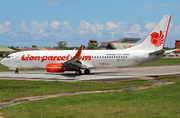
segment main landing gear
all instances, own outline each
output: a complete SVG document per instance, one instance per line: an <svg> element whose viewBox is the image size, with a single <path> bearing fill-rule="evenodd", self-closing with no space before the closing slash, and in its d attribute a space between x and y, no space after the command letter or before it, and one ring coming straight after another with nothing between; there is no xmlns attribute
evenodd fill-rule
<svg viewBox="0 0 180 118"><path fill-rule="evenodd" d="M80 70L76 70L76 75L81 75L82 73L82 71ZM90 72L90 70L89 69L85 69L84 72L84 74L89 74Z"/></svg>
<svg viewBox="0 0 180 118"><path fill-rule="evenodd" d="M76 70L76 75L81 75L82 73L82 71L80 70Z"/></svg>
<svg viewBox="0 0 180 118"><path fill-rule="evenodd" d="M89 74L90 72L90 70L89 69L85 69L84 72L84 74Z"/></svg>
<svg viewBox="0 0 180 118"><path fill-rule="evenodd" d="M16 74L18 74L19 73L18 68L16 68L15 73Z"/></svg>

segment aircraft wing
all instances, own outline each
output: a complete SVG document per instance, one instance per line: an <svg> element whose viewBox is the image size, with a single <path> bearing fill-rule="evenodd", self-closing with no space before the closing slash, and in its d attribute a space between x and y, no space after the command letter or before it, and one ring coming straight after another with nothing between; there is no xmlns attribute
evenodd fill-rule
<svg viewBox="0 0 180 118"><path fill-rule="evenodd" d="M64 67L65 65L67 69L71 69L76 67L77 68L81 68L82 69L87 67L81 63L80 58L83 47L83 45L81 45L80 49L78 51L75 56L71 59L63 63L64 65Z"/></svg>

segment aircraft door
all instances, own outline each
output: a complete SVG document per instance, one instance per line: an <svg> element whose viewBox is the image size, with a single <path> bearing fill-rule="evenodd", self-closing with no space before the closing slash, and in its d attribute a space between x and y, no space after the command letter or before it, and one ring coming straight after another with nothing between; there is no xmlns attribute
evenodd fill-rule
<svg viewBox="0 0 180 118"><path fill-rule="evenodd" d="M15 62L19 62L18 63L20 62L20 55L18 54L16 54L15 58Z"/></svg>

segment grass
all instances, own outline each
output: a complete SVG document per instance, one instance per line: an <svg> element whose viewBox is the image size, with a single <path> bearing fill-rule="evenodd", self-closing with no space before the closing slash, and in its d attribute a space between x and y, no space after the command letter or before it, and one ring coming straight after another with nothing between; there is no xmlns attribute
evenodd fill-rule
<svg viewBox="0 0 180 118"><path fill-rule="evenodd" d="M52 82L36 81L15 80L0 80L0 102L5 102L13 100L17 98L19 98L29 96L45 95L49 94L60 93L72 92L83 91L90 91L95 90L110 89L121 88L135 86L148 85L154 82L140 80L136 81L125 82L109 83L86 82L60 82L56 81Z"/></svg>
<svg viewBox="0 0 180 118"><path fill-rule="evenodd" d="M13 71L11 70L7 67L1 64L0 65L0 71Z"/></svg>
<svg viewBox="0 0 180 118"><path fill-rule="evenodd" d="M165 65L179 65L180 63L180 58L173 58L163 57L165 58L161 58L154 61L150 63L145 63L138 66L152 66Z"/></svg>
<svg viewBox="0 0 180 118"><path fill-rule="evenodd" d="M55 98L48 99L21 104L1 109L1 113L2 112L6 118L24 118L28 117L29 118L34 117L38 118L45 117L59 117L66 118L64 117L81 118L87 118L91 117L95 118L104 117L102 118L117 117L125 117L132 118L130 117L151 118L158 117L167 118L171 117L175 118L180 117L180 81L180 77L170 77L162 80L175 81L177 83L170 85L164 86L146 89L144 90L136 90L120 92L111 92L91 94L82 95L66 96Z"/></svg>

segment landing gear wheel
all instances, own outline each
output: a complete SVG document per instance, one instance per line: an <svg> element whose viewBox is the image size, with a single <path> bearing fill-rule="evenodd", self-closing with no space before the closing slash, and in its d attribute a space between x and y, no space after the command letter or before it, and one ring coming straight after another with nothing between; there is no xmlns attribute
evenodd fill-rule
<svg viewBox="0 0 180 118"><path fill-rule="evenodd" d="M80 70L76 70L76 75L81 75L82 73L82 71Z"/></svg>
<svg viewBox="0 0 180 118"><path fill-rule="evenodd" d="M90 70L89 69L85 69L84 72L84 74L89 74L90 72Z"/></svg>
<svg viewBox="0 0 180 118"><path fill-rule="evenodd" d="M16 74L18 74L19 73L18 68L16 68L15 73Z"/></svg>

